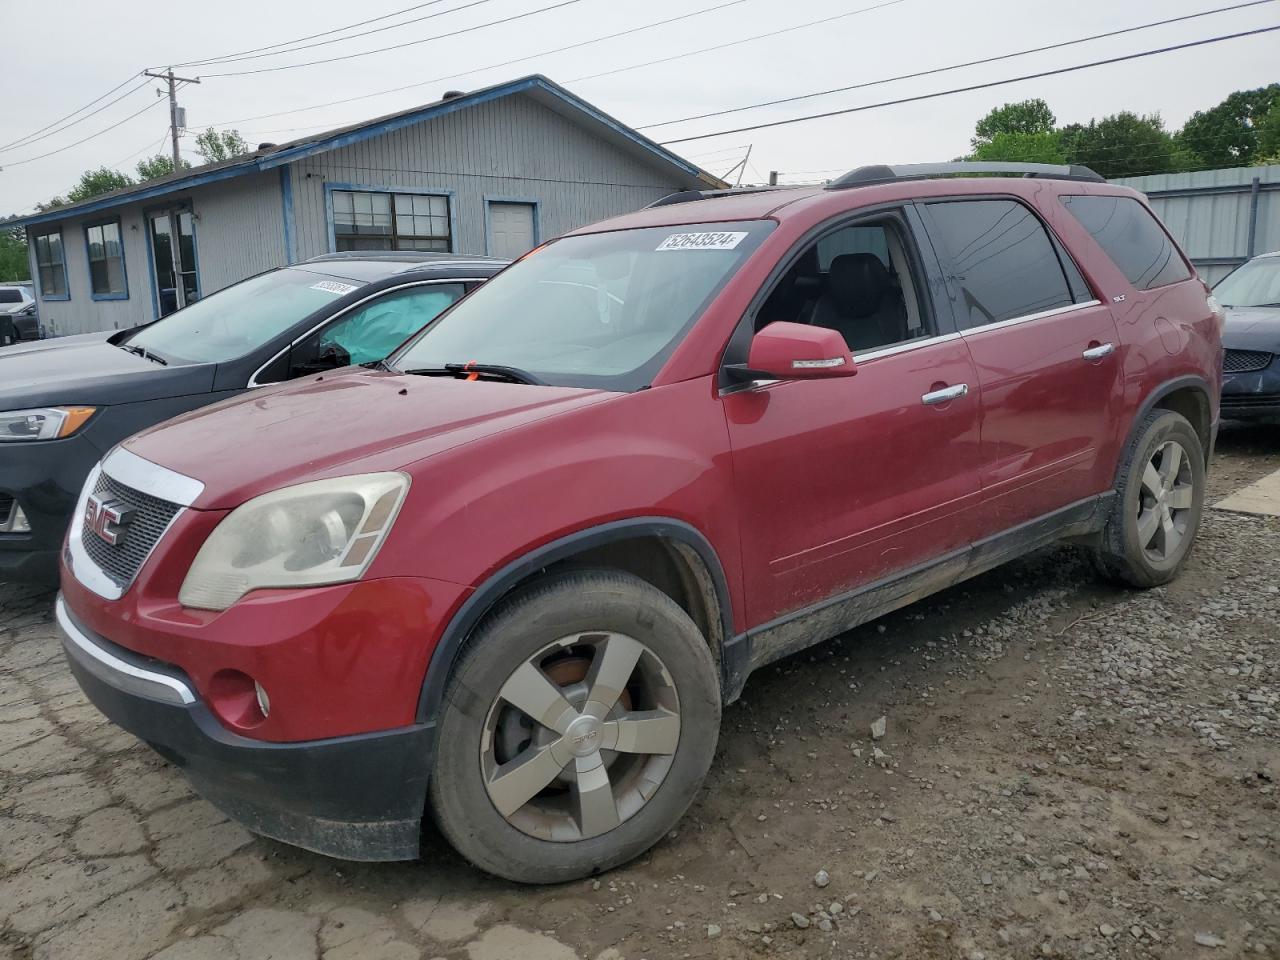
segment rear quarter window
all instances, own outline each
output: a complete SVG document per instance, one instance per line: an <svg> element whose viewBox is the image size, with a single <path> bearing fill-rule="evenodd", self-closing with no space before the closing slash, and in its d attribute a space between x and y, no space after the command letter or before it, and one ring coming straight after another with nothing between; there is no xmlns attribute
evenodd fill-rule
<svg viewBox="0 0 1280 960"><path fill-rule="evenodd" d="M1137 200L1128 197L1075 195L1061 198L1067 209L1088 231L1134 287L1141 291L1189 279L1191 273L1177 248L1149 210Z"/></svg>

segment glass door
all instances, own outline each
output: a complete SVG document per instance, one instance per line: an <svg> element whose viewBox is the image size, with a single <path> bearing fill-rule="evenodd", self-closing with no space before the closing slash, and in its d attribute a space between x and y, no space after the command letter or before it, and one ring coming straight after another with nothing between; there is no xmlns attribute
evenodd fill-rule
<svg viewBox="0 0 1280 960"><path fill-rule="evenodd" d="M198 300L200 295L198 278L193 214L188 207L170 208L148 213L148 227L154 270L155 295L161 318Z"/></svg>

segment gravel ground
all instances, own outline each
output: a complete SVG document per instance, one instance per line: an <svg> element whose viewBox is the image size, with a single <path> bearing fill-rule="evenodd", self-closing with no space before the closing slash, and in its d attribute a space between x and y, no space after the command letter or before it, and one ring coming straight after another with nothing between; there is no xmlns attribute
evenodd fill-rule
<svg viewBox="0 0 1280 960"><path fill-rule="evenodd" d="M1211 511L1186 574L1171 586L1139 594L1102 587L1073 548L1051 548L754 675L741 703L726 711L718 758L703 794L673 834L642 859L598 880L524 890L484 877L432 839L423 864L363 865L338 862L250 836L193 795L174 768L101 720L66 673L49 618L51 594L0 584L0 958L219 960L411 960L527 960L782 957L793 958L1280 957L1280 637L1280 521ZM1280 466L1280 428L1225 430L1211 482L1214 500Z"/></svg>

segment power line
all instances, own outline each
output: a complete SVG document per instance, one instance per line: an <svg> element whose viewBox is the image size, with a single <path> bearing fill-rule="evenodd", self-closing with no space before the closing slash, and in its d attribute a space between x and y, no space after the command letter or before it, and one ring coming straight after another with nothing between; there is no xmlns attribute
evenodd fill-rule
<svg viewBox="0 0 1280 960"><path fill-rule="evenodd" d="M439 35L346 55L271 67L264 67L248 70L204 74L205 77L230 77L243 76L294 69L349 60L423 44L472 32L491 27L521 20L582 2L584 0L559 0L559 2L519 14L475 25Z"/></svg>
<svg viewBox="0 0 1280 960"><path fill-rule="evenodd" d="M663 145L691 142L724 135L748 132L814 120L927 100L1029 80L1070 73L1095 67L1134 60L1152 56L1280 30L1278 25L1193 41L1041 72L892 100L723 130L664 141Z"/></svg>
<svg viewBox="0 0 1280 960"><path fill-rule="evenodd" d="M290 40L210 58L173 64L177 67L199 66L221 62L247 55L289 46L352 29L395 17L443 2L446 0L429 0L429 2L421 3L373 18Z"/></svg>
<svg viewBox="0 0 1280 960"><path fill-rule="evenodd" d="M242 56L230 56L211 61L218 65L276 56L343 42L378 33L407 26L493 1L494 0L470 0L470 2L442 11L398 23L375 28L364 32L310 43L270 52L252 53ZM443 0L434 0L435 3Z"/></svg>
<svg viewBox="0 0 1280 960"><path fill-rule="evenodd" d="M335 106L416 88L440 82L517 64L601 42L626 36L738 5L748 0L727 0L716 4L676 16L525 56L465 71L365 94L293 109L215 123L213 126L227 126L239 123L271 118Z"/></svg>
<svg viewBox="0 0 1280 960"><path fill-rule="evenodd" d="M618 68L598 73L570 79L570 83L587 81L686 58L704 53L716 51L842 19L894 5L904 0L888 0L875 5L795 25L737 40L714 45L675 55ZM1259 0L1259 2L1270 2L1270 0Z"/></svg>
<svg viewBox="0 0 1280 960"><path fill-rule="evenodd" d="M5 144L0 145L0 150L6 150L12 147L23 146L46 137L40 135L50 136L59 131L47 134L45 132L93 106L116 91L136 79L137 73L129 78L78 109L25 136ZM104 105L93 113L97 113L131 93L148 85L145 79L142 83L109 103ZM64 129L75 124L68 124ZM83 119L94 114L88 114Z"/></svg>
<svg viewBox="0 0 1280 960"><path fill-rule="evenodd" d="M6 168L34 162L65 151L114 130L124 123L159 105L168 101L157 99L140 110L107 127L101 129L79 140L40 155L5 163Z"/></svg>
<svg viewBox="0 0 1280 960"><path fill-rule="evenodd" d="M1138 25L991 57L835 88L818 92L779 99L639 126L635 129L643 130L770 106L785 104L843 92L932 75L1048 51L1217 14L1276 2L1276 0L1250 0L1246 2ZM706 50L714 50L720 47L711 47ZM651 61L657 63L666 61Z"/></svg>

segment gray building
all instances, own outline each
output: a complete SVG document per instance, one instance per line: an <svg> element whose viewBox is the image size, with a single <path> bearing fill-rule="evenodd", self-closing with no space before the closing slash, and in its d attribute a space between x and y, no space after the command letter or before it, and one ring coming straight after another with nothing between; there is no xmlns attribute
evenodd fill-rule
<svg viewBox="0 0 1280 960"><path fill-rule="evenodd" d="M1118 179L1111 182L1134 188L1146 194L1151 205L1192 260L1201 276L1212 285L1251 256L1280 249L1280 164L1248 168L1234 168Z"/></svg>
<svg viewBox="0 0 1280 960"><path fill-rule="evenodd" d="M636 209L670 192L726 185L542 76L530 76L280 145L266 145L245 156L192 169L53 210L12 219L5 226L25 226L42 324L55 335L124 328L148 322L246 277L323 253L361 249L418 249L514 257L553 236L589 222Z"/></svg>

